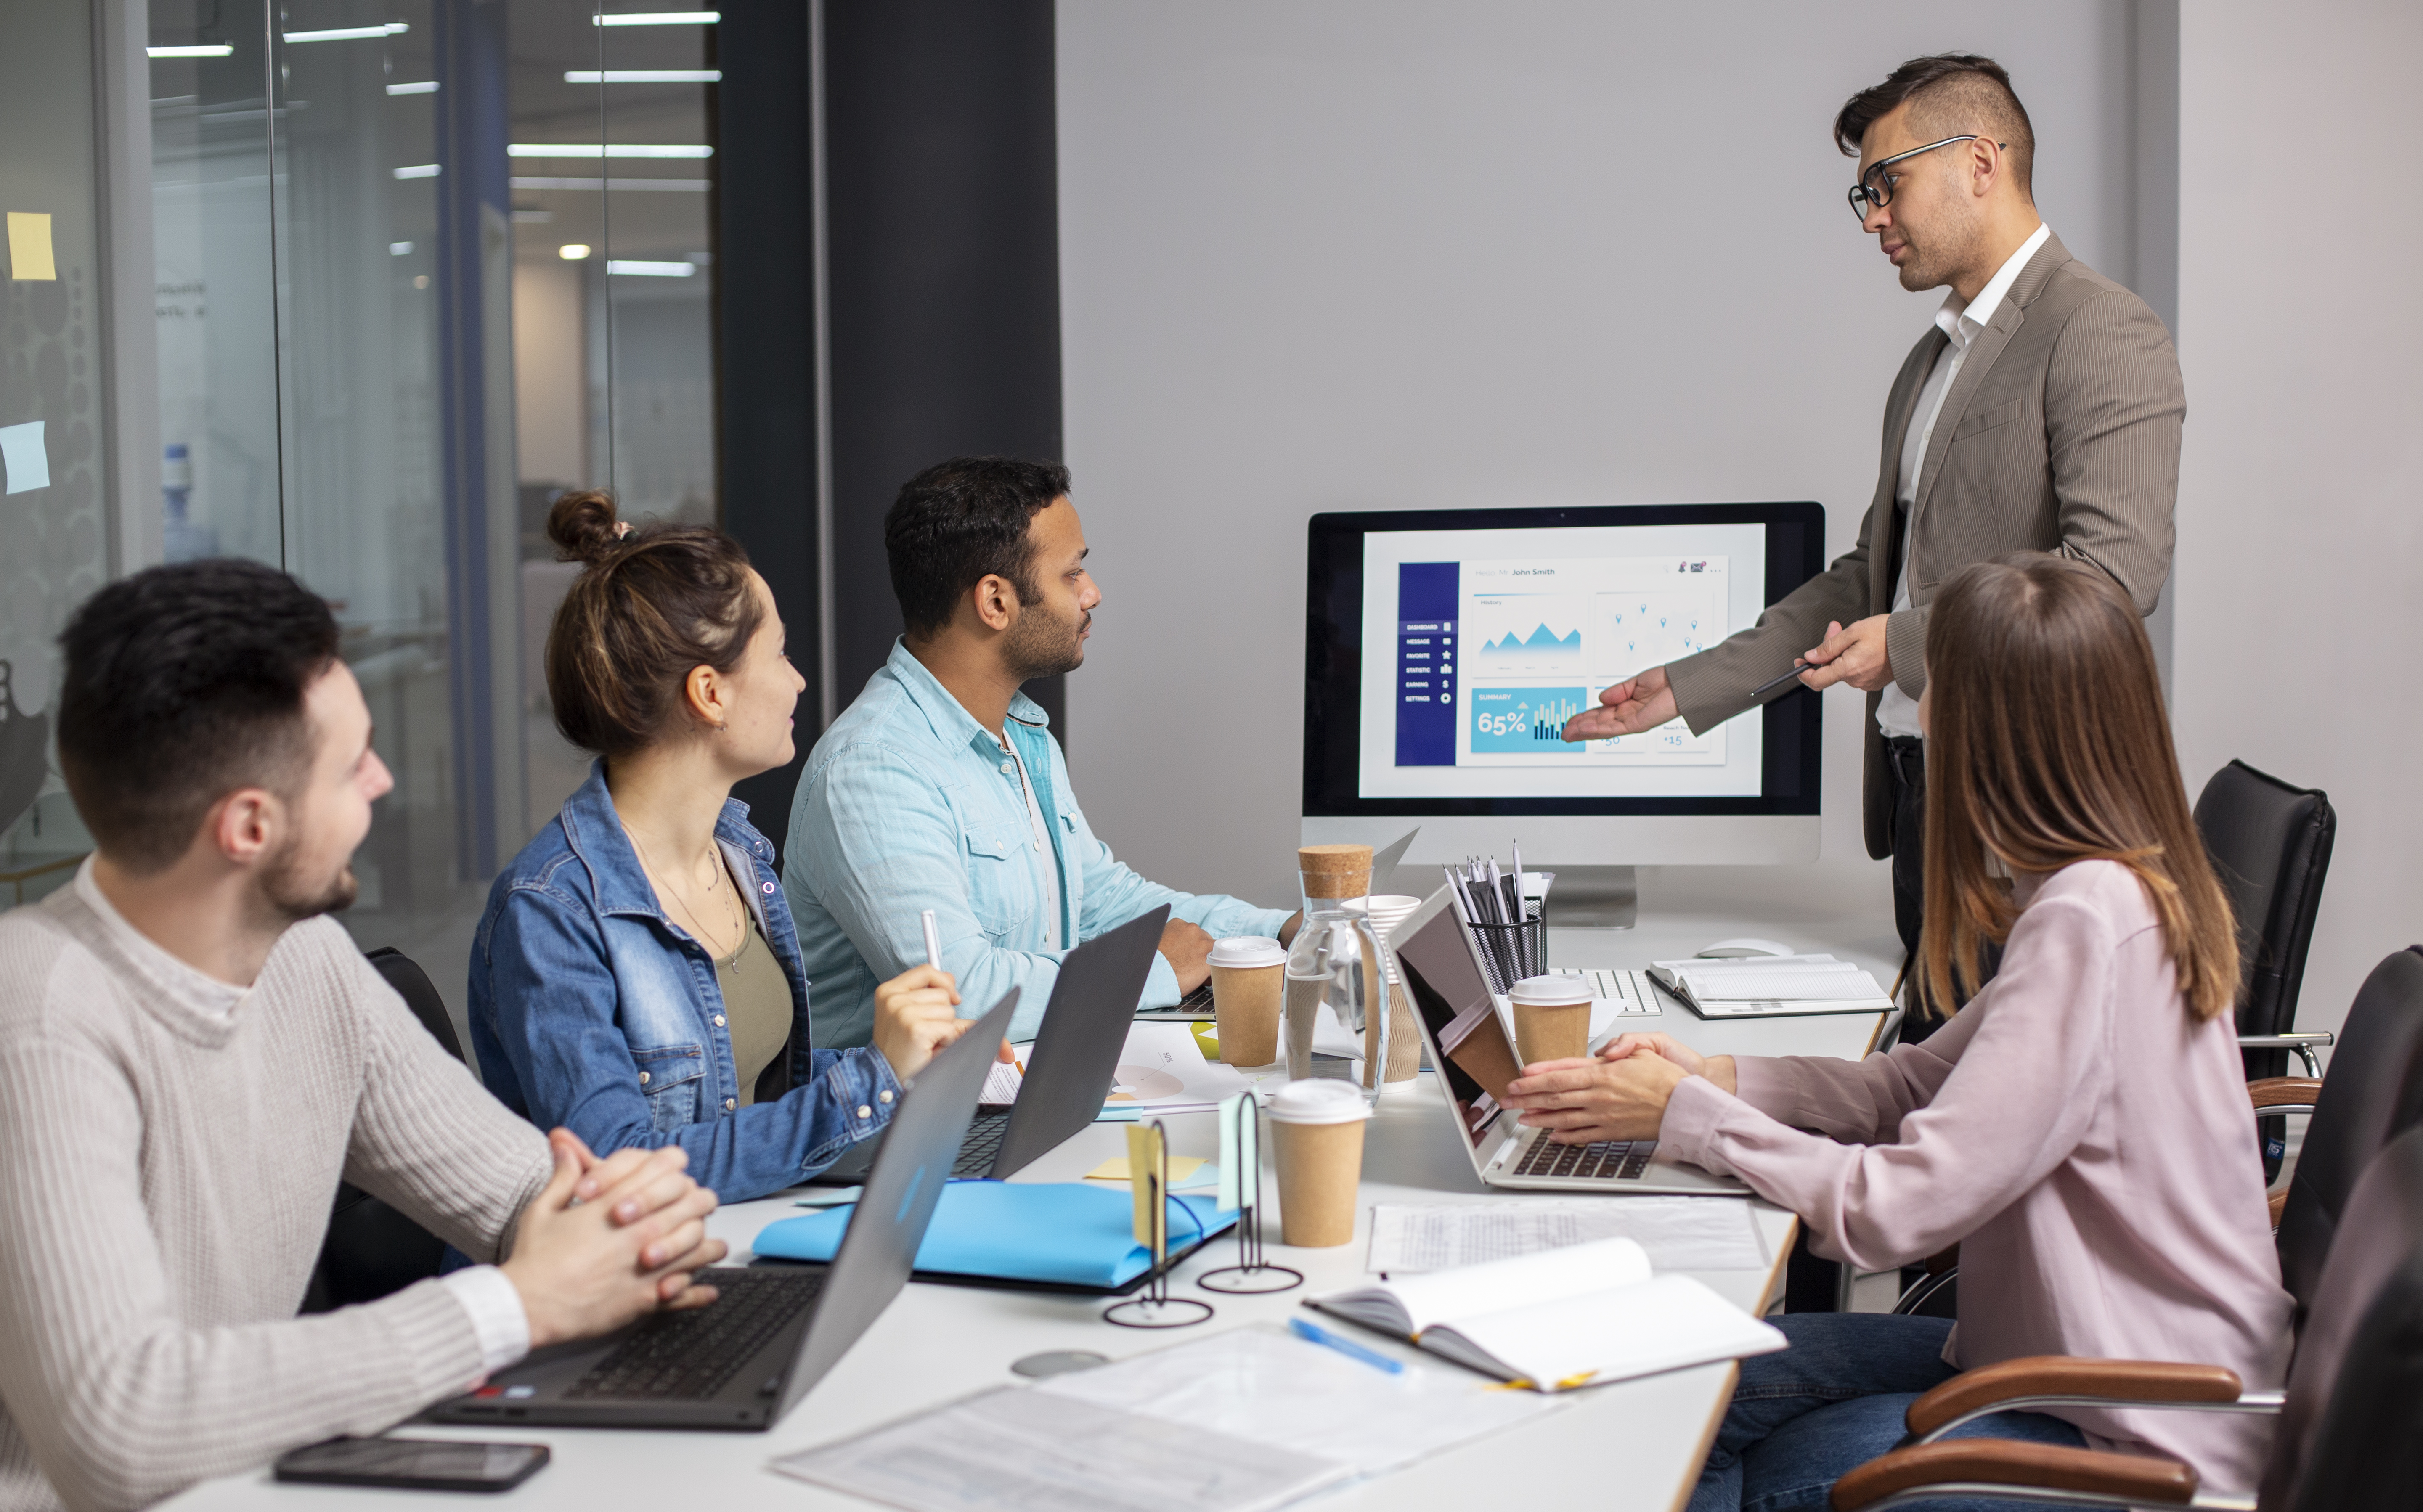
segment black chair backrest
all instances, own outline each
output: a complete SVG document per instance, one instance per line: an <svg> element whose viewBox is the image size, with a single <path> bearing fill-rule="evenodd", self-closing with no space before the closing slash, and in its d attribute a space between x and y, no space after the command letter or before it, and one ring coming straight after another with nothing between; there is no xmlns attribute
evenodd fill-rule
<svg viewBox="0 0 2423 1512"><path fill-rule="evenodd" d="M2241 954L2241 983L2237 1008L2238 1032L2253 1035L2278 1034L2291 1030L2314 924L2334 843L2336 815L2322 791L2297 788L2234 760L2210 778L2195 804L2194 819L2234 911ZM2249 1077L2281 1074L2285 1051L2249 1051Z"/></svg>
<svg viewBox="0 0 2423 1512"><path fill-rule="evenodd" d="M388 1296L416 1282L439 1273L446 1244L396 1208L348 1182L340 1184L321 1253L301 1311L313 1314ZM426 1030L457 1060L464 1059L460 1041L442 999L420 967L390 946L368 953L368 958L414 1013Z"/></svg>
<svg viewBox="0 0 2423 1512"><path fill-rule="evenodd" d="M2284 1284L2295 1300L2301 1320L2315 1306L2325 1266L2347 1225L2342 1218L2352 1189L2383 1145L2423 1121L2423 945L2397 952L2378 965L2359 989L2335 1049L2286 1199L2276 1236Z"/></svg>
<svg viewBox="0 0 2423 1512"><path fill-rule="evenodd" d="M2404 1132L2380 1151L2350 1192L2338 1240L2330 1255L2290 1371L2287 1399L2257 1502L2263 1512L2352 1512L2415 1507L2423 1480L2423 1128Z"/></svg>
<svg viewBox="0 0 2423 1512"><path fill-rule="evenodd" d="M413 960L393 947L383 947L366 953L369 960L415 1014L424 1027L457 1061L466 1059L463 1048L442 997L422 969Z"/></svg>

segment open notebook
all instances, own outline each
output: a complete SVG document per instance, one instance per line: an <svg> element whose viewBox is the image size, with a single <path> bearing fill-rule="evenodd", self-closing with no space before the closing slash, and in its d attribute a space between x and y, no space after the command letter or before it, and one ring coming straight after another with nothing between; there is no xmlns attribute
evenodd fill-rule
<svg viewBox="0 0 2423 1512"><path fill-rule="evenodd" d="M1541 1391L1558 1391L1782 1349L1786 1338L1688 1276L1653 1277L1646 1254L1636 1241L1619 1237L1381 1283L1307 1299L1307 1304L1386 1333L1407 1338L1422 1348L1479 1371Z"/></svg>

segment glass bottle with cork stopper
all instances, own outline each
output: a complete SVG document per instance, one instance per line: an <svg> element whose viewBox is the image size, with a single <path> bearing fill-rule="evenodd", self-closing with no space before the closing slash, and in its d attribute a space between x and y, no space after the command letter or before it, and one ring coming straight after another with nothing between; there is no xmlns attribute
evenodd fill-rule
<svg viewBox="0 0 2423 1512"><path fill-rule="evenodd" d="M1290 1078L1334 1076L1356 1081L1368 1099L1377 1100L1392 1036L1383 954L1368 916L1373 852L1368 845L1318 844L1299 848L1299 870L1303 920L1290 952L1287 969L1284 1033ZM1342 1052L1350 1046L1360 1051L1361 1064L1338 1052L1316 1056L1316 1039Z"/></svg>

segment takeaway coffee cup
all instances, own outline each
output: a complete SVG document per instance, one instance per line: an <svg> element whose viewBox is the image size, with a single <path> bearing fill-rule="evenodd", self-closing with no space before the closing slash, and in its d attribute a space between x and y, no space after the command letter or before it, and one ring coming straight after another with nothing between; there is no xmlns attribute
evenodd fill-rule
<svg viewBox="0 0 2423 1512"><path fill-rule="evenodd" d="M1209 957L1221 1061L1231 1064L1253 1066L1270 1065L1279 1058L1278 1038L1287 952L1275 939L1254 937L1223 938L1212 945Z"/></svg>
<svg viewBox="0 0 2423 1512"><path fill-rule="evenodd" d="M1338 1079L1320 1078L1289 1082L1274 1098L1268 1110L1275 1139L1284 1244L1300 1247L1334 1247L1349 1243L1354 1236L1366 1119L1370 1113L1363 1095L1354 1084Z"/></svg>
<svg viewBox="0 0 2423 1512"><path fill-rule="evenodd" d="M1518 1054L1525 1066L1544 1061L1585 1056L1589 1040L1592 995L1585 979L1573 974L1549 974L1527 978L1515 984L1511 993Z"/></svg>

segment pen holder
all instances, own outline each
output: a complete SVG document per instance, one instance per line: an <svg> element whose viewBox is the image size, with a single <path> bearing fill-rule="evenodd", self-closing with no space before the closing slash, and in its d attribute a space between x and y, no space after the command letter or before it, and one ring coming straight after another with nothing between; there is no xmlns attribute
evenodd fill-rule
<svg viewBox="0 0 2423 1512"><path fill-rule="evenodd" d="M1491 992L1502 995L1511 992L1513 983L1546 972L1545 922L1544 915L1535 915L1518 923L1473 922L1471 928L1488 976Z"/></svg>

